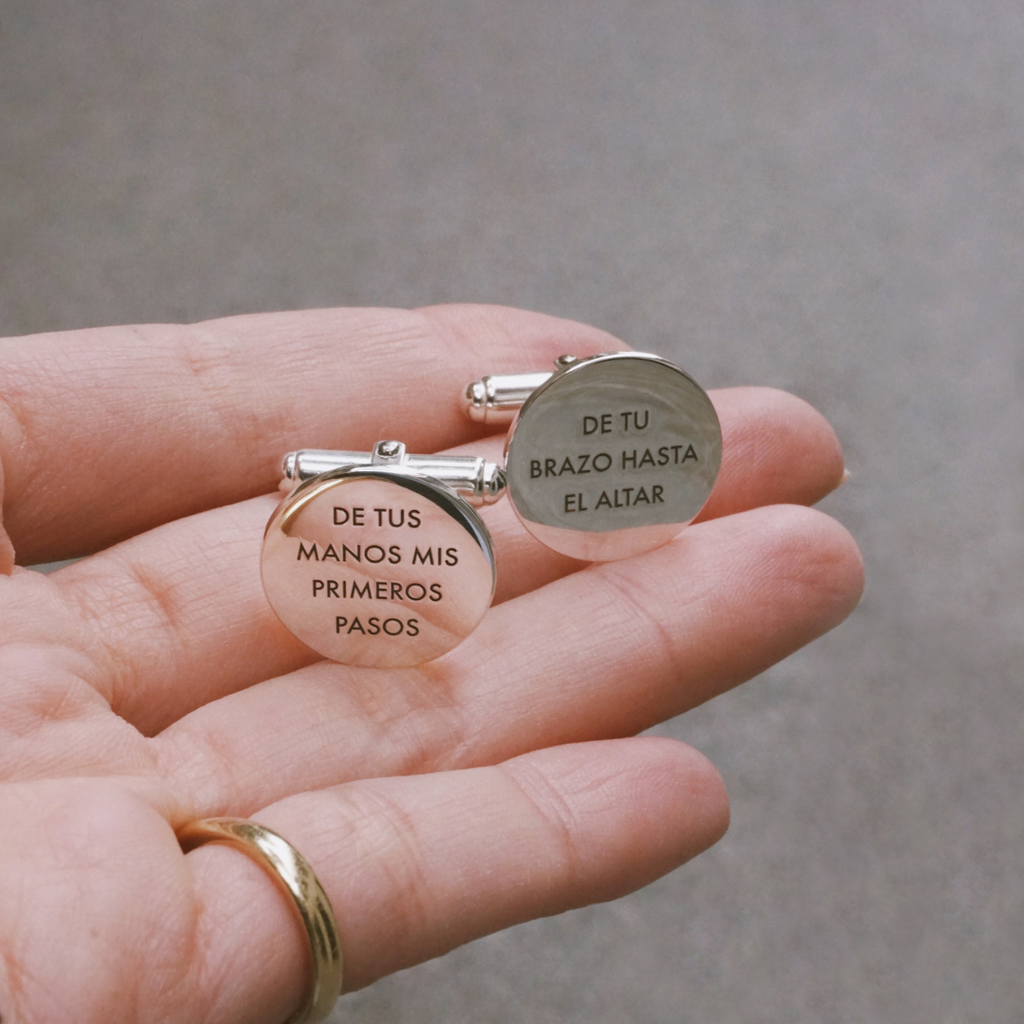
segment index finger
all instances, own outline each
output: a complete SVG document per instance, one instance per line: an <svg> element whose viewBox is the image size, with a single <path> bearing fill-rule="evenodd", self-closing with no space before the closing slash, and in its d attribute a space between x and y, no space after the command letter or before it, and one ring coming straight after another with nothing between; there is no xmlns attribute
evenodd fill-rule
<svg viewBox="0 0 1024 1024"><path fill-rule="evenodd" d="M496 306L450 305L412 311L392 309L330 309L239 316L196 324L113 327L0 340L0 480L4 526L23 565L91 552L166 521L270 491L278 485L282 454L295 447L365 449L386 436L405 441L411 450L434 451L470 440L482 433L460 410L461 386L482 373L545 369L562 352L583 355L625 347L599 329L545 315Z"/></svg>

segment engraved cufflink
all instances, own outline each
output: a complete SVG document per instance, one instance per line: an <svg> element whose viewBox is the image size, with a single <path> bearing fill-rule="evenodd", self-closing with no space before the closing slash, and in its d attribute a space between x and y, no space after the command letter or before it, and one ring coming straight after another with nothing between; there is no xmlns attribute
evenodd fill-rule
<svg viewBox="0 0 1024 1024"><path fill-rule="evenodd" d="M262 545L261 572L265 593L277 617L298 639L328 659L349 665L394 668L423 664L451 650L474 630L490 605L495 585L495 560L489 532L470 503L486 504L499 498L506 484L502 469L482 458L410 455L399 441L380 441L370 453L304 450L285 456L283 488L292 488L270 519Z"/></svg>
<svg viewBox="0 0 1024 1024"><path fill-rule="evenodd" d="M475 421L498 424L511 422L505 450L507 489L513 508L527 530L547 547L576 558L594 561L616 560L646 552L670 540L697 516L711 494L721 463L721 430L715 409L703 389L683 370L659 356L636 352L619 352L583 358L564 356L555 361L555 372L488 376L467 386L466 413Z"/></svg>

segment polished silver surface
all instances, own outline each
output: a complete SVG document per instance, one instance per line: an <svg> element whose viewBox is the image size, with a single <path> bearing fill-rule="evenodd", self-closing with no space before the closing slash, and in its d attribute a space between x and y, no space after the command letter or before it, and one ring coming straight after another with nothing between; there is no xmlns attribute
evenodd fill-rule
<svg viewBox="0 0 1024 1024"><path fill-rule="evenodd" d="M465 392L465 409L468 416L475 421L496 425L512 423L518 410L534 391L552 376L551 372L532 373L497 375L488 375L468 385Z"/></svg>
<svg viewBox="0 0 1024 1024"><path fill-rule="evenodd" d="M307 449L289 453L283 460L281 488L288 489L297 482L303 482L323 473L347 466L366 466L386 464L402 465L415 475L433 478L450 487L472 504L490 504L499 499L506 485L505 475L501 467L481 457L407 454L404 445L396 441L381 441L376 444L372 453L360 452Z"/></svg>
<svg viewBox="0 0 1024 1024"><path fill-rule="evenodd" d="M568 555L586 560L613 560L645 552L671 539L697 515L711 493L721 462L721 430L711 400L691 377L669 361L644 353L622 352L564 361L523 403L510 431L506 447L506 472L510 500L527 529L545 545Z"/></svg>
<svg viewBox="0 0 1024 1024"><path fill-rule="evenodd" d="M473 509L443 482L409 472L403 445L393 456L380 456L374 465L334 468L304 480L277 508L266 529L261 559L262 582L273 611L296 637L326 658L349 665L392 668L422 664L450 651L475 629L490 605L495 583L494 555L488 531Z"/></svg>

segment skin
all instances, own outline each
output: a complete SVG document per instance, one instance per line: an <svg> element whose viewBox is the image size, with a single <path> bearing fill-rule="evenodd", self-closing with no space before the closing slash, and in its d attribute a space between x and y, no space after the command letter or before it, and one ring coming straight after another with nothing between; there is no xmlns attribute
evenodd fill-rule
<svg viewBox="0 0 1024 1024"><path fill-rule="evenodd" d="M367 450L378 438L398 437L413 451L461 450L500 455L501 445L463 417L458 402L463 384L483 373L542 369L563 351L583 355L624 347L597 329L532 313L486 306L448 306L416 310L326 310L238 317L189 326L115 327L0 341L0 440L4 528L0 545L0 921L0 1019L4 1023L281 1022L301 1003L307 986L307 941L269 878L242 854L213 845L182 855L174 831L195 818L224 814L252 818L284 834L311 862L337 911L349 990L513 923L626 894L676 867L720 839L728 824L727 794L714 767L693 748L634 734L748 679L841 622L860 599L863 567L855 544L840 524L808 508L843 480L841 448L824 418L794 396L758 387L711 392L725 431L723 472L701 520L655 552L623 562L586 566L543 549L522 530L504 501L484 511L498 551L499 594L481 627L451 654L420 668L387 672L322 663L282 628L262 597L257 561L263 527L276 504L280 456L297 446ZM91 556L46 577L13 565L85 555Z"/></svg>

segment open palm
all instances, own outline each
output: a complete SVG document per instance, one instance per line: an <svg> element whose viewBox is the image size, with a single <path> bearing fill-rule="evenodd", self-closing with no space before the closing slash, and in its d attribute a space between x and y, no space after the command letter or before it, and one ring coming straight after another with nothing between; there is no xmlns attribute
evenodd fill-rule
<svg viewBox="0 0 1024 1024"><path fill-rule="evenodd" d="M518 921L621 895L660 876L713 843L728 825L727 796L713 767L698 752L670 740L629 737L754 675L843 620L859 598L862 576L857 548L839 524L806 507L835 487L843 474L838 443L822 418L797 398L756 387L712 392L724 432L723 472L700 522L657 551L624 562L586 566L544 550L518 525L505 501L483 511L498 551L498 596L480 628L453 653L419 668L387 671L323 663L285 631L266 604L257 571L263 527L275 506L280 457L294 447L363 449L390 436L423 453L460 445L499 458L502 440L483 437L459 412L461 386L482 373L544 369L564 351L581 356L622 346L601 331L549 317L494 307L452 306L417 311L331 310L239 317L197 325L112 328L7 340L0 361L0 454L5 532L23 565L100 552L47 576L19 568L0 579L0 1020L4 1022L280 1022L303 1000L307 941L269 878L243 855L214 845L182 855L174 831L193 819L217 815L249 816L286 836L312 864L336 908L349 989Z"/></svg>

